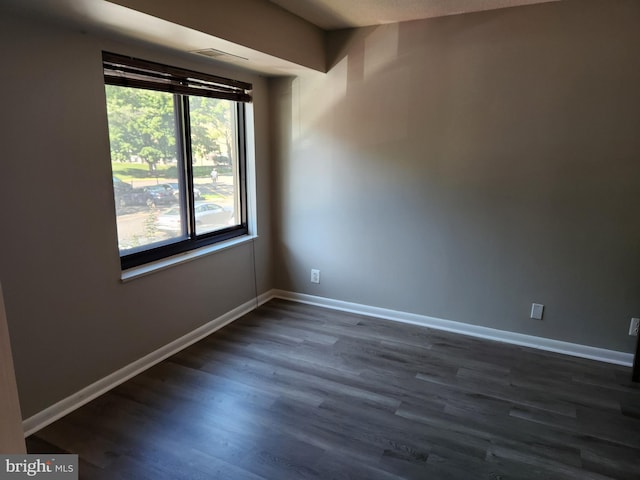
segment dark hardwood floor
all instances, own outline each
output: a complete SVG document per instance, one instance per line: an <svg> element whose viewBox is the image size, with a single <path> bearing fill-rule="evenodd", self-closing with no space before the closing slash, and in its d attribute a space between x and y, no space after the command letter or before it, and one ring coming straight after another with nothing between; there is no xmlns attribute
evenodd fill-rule
<svg viewBox="0 0 640 480"><path fill-rule="evenodd" d="M134 378L28 438L30 453L68 452L80 455L80 478L93 480L172 479L278 480L297 479L640 479L640 387L630 381L631 369L397 323L278 300L273 300L209 337Z"/></svg>

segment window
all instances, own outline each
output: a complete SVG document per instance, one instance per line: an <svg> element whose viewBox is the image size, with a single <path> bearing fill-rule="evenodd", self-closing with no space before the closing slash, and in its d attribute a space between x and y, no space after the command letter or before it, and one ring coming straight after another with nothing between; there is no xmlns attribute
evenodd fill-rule
<svg viewBox="0 0 640 480"><path fill-rule="evenodd" d="M248 233L247 222L245 139L245 103L251 101L250 84L105 52L103 56L113 183L120 257L123 270Z"/></svg>

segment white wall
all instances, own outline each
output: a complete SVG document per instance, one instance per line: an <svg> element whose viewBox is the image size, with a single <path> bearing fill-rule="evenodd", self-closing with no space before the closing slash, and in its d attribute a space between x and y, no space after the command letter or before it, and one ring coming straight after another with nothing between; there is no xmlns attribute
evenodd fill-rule
<svg viewBox="0 0 640 480"><path fill-rule="evenodd" d="M630 317L640 315L640 164L637 159L640 151L640 3L632 1L569 1L333 33L330 37L332 67L328 74L271 81L277 142L273 152L279 163L276 180L279 250L277 288L622 351L633 351L633 338L627 336ZM528 319L531 302L546 304L544 321ZM309 268L321 268L322 284L314 285L309 282Z"/></svg>
<svg viewBox="0 0 640 480"><path fill-rule="evenodd" d="M269 176L267 86L264 78L214 67L215 62L110 41L44 22L42 23L5 14L0 19L2 159L0 163L0 220L2 227L2 247L0 251L0 277L4 290L22 409L25 418L255 297L252 244L247 244L122 284L121 280L111 178L101 53L103 49L253 82L256 123L256 153L259 238L255 245L258 294L272 288Z"/></svg>

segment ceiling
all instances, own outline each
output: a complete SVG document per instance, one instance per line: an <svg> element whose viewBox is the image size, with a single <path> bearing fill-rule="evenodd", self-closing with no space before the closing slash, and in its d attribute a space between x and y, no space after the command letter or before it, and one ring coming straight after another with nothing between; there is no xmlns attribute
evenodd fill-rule
<svg viewBox="0 0 640 480"><path fill-rule="evenodd" d="M332 30L367 26L445 16L533 4L560 0L270 0L270 1L325 30Z"/></svg>
<svg viewBox="0 0 640 480"><path fill-rule="evenodd" d="M259 32L255 32L250 43L214 34L211 29L200 29L170 17L180 17L187 5L196 6L210 5L213 12L218 4L228 4L231 9L241 11L260 2L269 7L260 11L274 10L284 14L283 9L326 31L399 22L555 1L561 0L242 0L194 0L182 3L182 8L173 8L169 17L145 13L152 6L163 5L168 8L180 5L180 0L137 0L0 0L0 16L4 9L34 15L74 26L82 31L97 31L125 38L132 38L153 45L159 45L184 52L211 51L217 61L269 75L297 75L308 70L324 71L316 66L302 63L279 52L273 53L258 45L262 41Z"/></svg>

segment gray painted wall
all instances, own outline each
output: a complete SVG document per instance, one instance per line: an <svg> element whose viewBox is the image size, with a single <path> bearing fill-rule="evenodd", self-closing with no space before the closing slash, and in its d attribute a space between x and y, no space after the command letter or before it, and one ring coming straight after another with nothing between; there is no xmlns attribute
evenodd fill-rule
<svg viewBox="0 0 640 480"><path fill-rule="evenodd" d="M0 286L0 426L0 451L4 454L10 453L19 454L24 454L26 449L22 425L22 421L12 355L1 285Z"/></svg>
<svg viewBox="0 0 640 480"><path fill-rule="evenodd" d="M250 81L254 84L259 238L255 245L258 294L273 288L270 218L270 162L268 144L267 83L263 78L216 68L212 62L105 40L55 26L6 15L0 17L0 85L2 152L0 202L2 241L0 252L0 275L4 291L22 411L25 418L255 297L252 244L247 244L121 284L111 178L101 53L103 49Z"/></svg>
<svg viewBox="0 0 640 480"><path fill-rule="evenodd" d="M2 160L0 164L0 221L3 229L0 267L23 416L28 417L254 297L254 268L251 244L235 248L126 283L120 281L100 51L105 49L249 81L254 84L259 238L255 245L258 294L274 287L630 352L634 343L626 334L630 317L640 315L640 231L636 211L639 202L640 50L637 1L568 2L335 33L330 39L331 72L297 79L270 80L169 51L119 43L10 14L0 17ZM528 320L530 302L547 304L544 322ZM322 284L309 284L309 268L322 269Z"/></svg>
<svg viewBox="0 0 640 480"><path fill-rule="evenodd" d="M554 3L333 33L330 37L332 65L329 74L271 81L277 174L275 178L278 250L277 288L622 351L633 351L633 338L627 335L630 317L640 315L640 28L640 2L607 0ZM546 304L544 321L529 320L531 302ZM322 283L315 286L308 281L310 268L320 268Z"/></svg>
<svg viewBox="0 0 640 480"><path fill-rule="evenodd" d="M155 0L112 0L113 2L132 9L233 42L322 72L326 72L325 33L320 28L270 2L263 0L181 0L178 7L175 2L159 2ZM200 48L206 48L212 45L204 45Z"/></svg>

